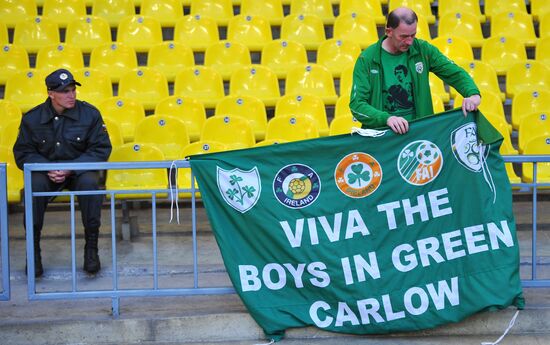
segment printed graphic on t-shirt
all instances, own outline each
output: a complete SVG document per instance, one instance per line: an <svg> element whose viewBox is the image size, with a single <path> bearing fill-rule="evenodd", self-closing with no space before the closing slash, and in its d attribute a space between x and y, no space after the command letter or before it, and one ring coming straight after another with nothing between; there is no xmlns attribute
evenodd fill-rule
<svg viewBox="0 0 550 345"><path fill-rule="evenodd" d="M400 64L395 67L393 71L393 76L388 76L387 80L390 81L389 86L385 92L385 108L388 112L398 114L409 114L414 107L413 99L412 84L409 72L406 66Z"/></svg>

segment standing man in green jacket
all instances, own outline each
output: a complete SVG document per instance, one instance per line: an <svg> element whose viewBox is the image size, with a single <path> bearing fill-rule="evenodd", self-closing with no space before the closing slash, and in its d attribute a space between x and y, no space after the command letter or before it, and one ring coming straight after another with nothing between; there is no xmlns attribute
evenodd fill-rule
<svg viewBox="0 0 550 345"><path fill-rule="evenodd" d="M354 117L361 122L364 128L376 128L388 126L396 133L403 134L408 131L409 121L433 114L433 108L429 83L429 72L433 72L446 83L454 87L464 98L462 106L464 114L477 109L481 101L479 90L468 73L440 52L437 47L423 40L415 39L418 19L416 13L408 8L401 7L389 12L387 20L385 34L380 40L363 51L356 63L353 74L353 84L350 101L350 108Z"/></svg>

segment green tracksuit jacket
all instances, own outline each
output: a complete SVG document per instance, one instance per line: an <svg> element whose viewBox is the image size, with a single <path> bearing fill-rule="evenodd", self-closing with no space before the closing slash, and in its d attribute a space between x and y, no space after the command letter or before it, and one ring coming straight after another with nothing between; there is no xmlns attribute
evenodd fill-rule
<svg viewBox="0 0 550 345"><path fill-rule="evenodd" d="M450 60L433 45L421 39L415 39L413 44L408 51L408 68L411 73L416 114L415 118L420 118L434 113L429 84L429 72L433 72L447 84L453 86L464 98L481 93L470 76L466 71ZM383 101L382 94L384 77L381 63L382 43L386 35L377 42L363 51L356 62L353 73L353 83L350 98L350 108L354 117L361 122L363 128L377 128L386 126L387 119L392 115L383 110Z"/></svg>

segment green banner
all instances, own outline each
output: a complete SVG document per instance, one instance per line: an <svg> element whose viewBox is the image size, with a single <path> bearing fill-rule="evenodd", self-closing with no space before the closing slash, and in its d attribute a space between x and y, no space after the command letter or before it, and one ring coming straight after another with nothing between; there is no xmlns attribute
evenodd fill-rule
<svg viewBox="0 0 550 345"><path fill-rule="evenodd" d="M191 167L196 175L208 216L232 283L252 316L270 339L280 340L287 328L313 326L329 331L356 334L374 334L425 329L460 320L479 311L505 308L512 305L522 309L524 304L519 274L519 251L512 207L511 188L499 150L503 137L477 112L464 117L459 109L411 122L409 133L398 135L389 130L372 137L351 134L191 157Z"/></svg>

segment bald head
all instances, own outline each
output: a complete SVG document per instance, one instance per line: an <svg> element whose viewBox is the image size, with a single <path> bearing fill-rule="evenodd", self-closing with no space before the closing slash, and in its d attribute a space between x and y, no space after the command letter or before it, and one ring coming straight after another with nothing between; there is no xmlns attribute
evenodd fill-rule
<svg viewBox="0 0 550 345"><path fill-rule="evenodd" d="M413 25L411 24L417 23L418 19L416 13L412 10L406 7L400 7L395 9L389 13L387 19L386 28L390 28L395 29L403 22L408 25Z"/></svg>

